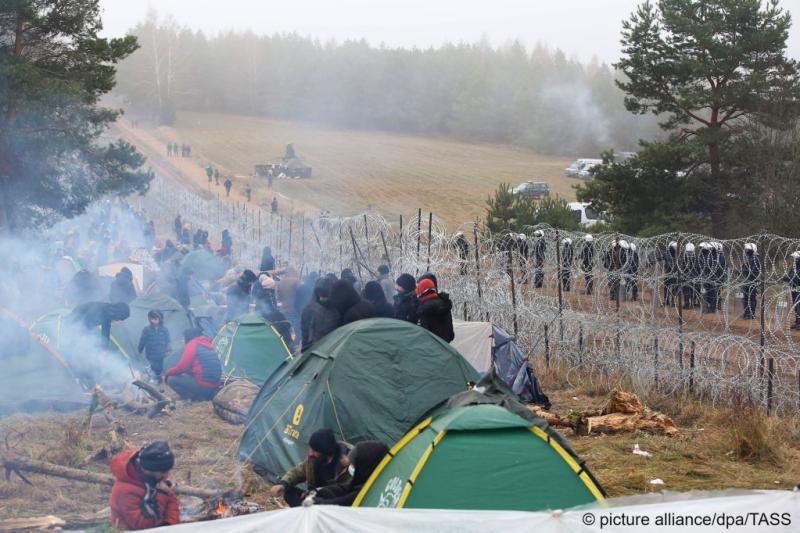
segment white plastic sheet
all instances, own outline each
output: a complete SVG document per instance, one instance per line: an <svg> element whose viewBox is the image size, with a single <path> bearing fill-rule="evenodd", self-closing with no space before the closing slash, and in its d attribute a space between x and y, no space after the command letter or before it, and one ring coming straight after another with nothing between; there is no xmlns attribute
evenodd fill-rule
<svg viewBox="0 0 800 533"><path fill-rule="evenodd" d="M481 374L488 372L490 370L492 361L491 357L493 344L492 332L492 324L488 322L472 322L458 321L454 320L453 325L455 338L450 344Z"/></svg>
<svg viewBox="0 0 800 533"><path fill-rule="evenodd" d="M653 530L662 533L716 532L722 533L763 531L773 533L800 532L800 491L740 491L724 493L708 493L662 494L619 499L563 511L527 513L523 512L356 508L316 506L275 511L216 521L175 526L170 531L245 533L266 531L312 533L381 533L411 531L418 533L498 533L516 532L547 533L581 532L636 533ZM711 520L709 525L677 525L677 521L686 520ZM746 524L734 525L736 520L747 520ZM656 526L656 519L661 519L666 525ZM649 524L643 525L646 516ZM631 524L638 519L639 525Z"/></svg>

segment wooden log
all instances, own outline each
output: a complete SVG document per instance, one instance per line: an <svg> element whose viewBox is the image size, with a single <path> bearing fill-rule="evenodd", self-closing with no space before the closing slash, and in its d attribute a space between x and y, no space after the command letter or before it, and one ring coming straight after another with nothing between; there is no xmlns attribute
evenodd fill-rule
<svg viewBox="0 0 800 533"><path fill-rule="evenodd" d="M112 486L115 480L112 475L92 472L66 467L52 463L18 456L14 454L0 454L0 464L7 469L23 471L58 477L82 482ZM194 496L205 499L209 499L221 495L224 491L205 489L187 486L175 486L174 490L178 495Z"/></svg>
<svg viewBox="0 0 800 533"><path fill-rule="evenodd" d="M150 384L140 380L136 380L132 383L143 390L152 398L157 402L162 403L166 405L174 405L174 401L162 393L156 388L151 385Z"/></svg>
<svg viewBox="0 0 800 533"><path fill-rule="evenodd" d="M21 518L9 519L0 521L0 531L9 531L32 530L32 529L41 530L50 529L56 527L63 527L68 523L56 516L49 515L47 516L28 518Z"/></svg>

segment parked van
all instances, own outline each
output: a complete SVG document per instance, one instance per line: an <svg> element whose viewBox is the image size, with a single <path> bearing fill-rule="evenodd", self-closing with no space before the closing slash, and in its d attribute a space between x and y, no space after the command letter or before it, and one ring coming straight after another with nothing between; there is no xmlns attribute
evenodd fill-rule
<svg viewBox="0 0 800 533"><path fill-rule="evenodd" d="M601 221L596 212L592 210L590 203L582 202L568 202L568 207L572 210L573 214L583 227L589 228Z"/></svg>

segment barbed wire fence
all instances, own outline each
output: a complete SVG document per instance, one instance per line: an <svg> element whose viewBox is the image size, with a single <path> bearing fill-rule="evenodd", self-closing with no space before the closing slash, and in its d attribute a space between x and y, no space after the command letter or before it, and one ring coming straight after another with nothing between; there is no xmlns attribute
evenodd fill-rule
<svg viewBox="0 0 800 533"><path fill-rule="evenodd" d="M590 244L584 232L568 232L544 225L524 228L524 233L491 234L473 222L460 225L453 234L436 215L420 209L391 222L374 211L343 218L271 212L259 205L223 201L220 197L203 197L157 177L140 204L161 229L171 228L175 214L210 233L215 243L226 228L234 240L234 263L257 267L263 247L270 246L279 266L292 265L301 272L337 272L349 267L363 282L376 278L378 265L387 264L394 274L435 272L441 289L451 295L454 319L490 321L515 334L521 347L537 365L563 365L589 379L626 378L640 395L656 390L671 395L691 395L714 405L756 405L768 412L793 417L800 415L800 333L790 329L796 307L787 278L792 276L800 240L765 234L721 242L703 235L680 233L641 238L609 233L592 235ZM756 245L761 271L755 278L748 269L746 248ZM754 294L758 303L748 308L748 297ZM742 317L749 310L752 320Z"/></svg>

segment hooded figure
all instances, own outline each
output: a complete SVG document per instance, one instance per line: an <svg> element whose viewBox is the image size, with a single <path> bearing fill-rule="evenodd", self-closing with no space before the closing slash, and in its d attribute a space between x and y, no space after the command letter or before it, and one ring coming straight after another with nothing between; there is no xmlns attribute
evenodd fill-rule
<svg viewBox="0 0 800 533"><path fill-rule="evenodd" d="M340 279L347 282L351 284L351 286L355 289L357 293L360 293L361 289L360 283L355 276L351 269L346 268L342 270L340 275Z"/></svg>
<svg viewBox="0 0 800 533"><path fill-rule="evenodd" d="M226 296L227 305L226 320L233 320L240 316L249 312L252 284L257 281L256 275L250 270L245 270L236 282L227 289Z"/></svg>
<svg viewBox="0 0 800 533"><path fill-rule="evenodd" d="M310 491L334 484L345 485L352 479L348 471L349 462L347 456L349 450L346 444L337 442L333 431L328 428L324 428L313 432L309 440L309 450L305 460L291 469L280 479L279 483L273 486L270 492L273 497L283 496L285 501L292 507L299 506ZM299 484L305 484L307 490L299 489Z"/></svg>
<svg viewBox="0 0 800 533"><path fill-rule="evenodd" d="M348 483L332 485L321 488L311 498L311 503L319 505L328 505L351 506L358 494L374 471L389 451L389 447L385 443L378 441L364 441L356 445L350 453L349 458L352 478Z"/></svg>
<svg viewBox="0 0 800 533"><path fill-rule="evenodd" d="M111 284L109 292L109 302L113 303L122 302L129 304L136 298L136 291L133 284L133 274L127 267L123 267L115 276L115 278Z"/></svg>
<svg viewBox="0 0 800 533"><path fill-rule="evenodd" d="M388 303L385 297L384 292L378 281L368 281L361 296L372 305L374 309L376 317L390 318L394 318L394 309L392 305Z"/></svg>
<svg viewBox="0 0 800 533"><path fill-rule="evenodd" d="M432 333L438 336L448 343L454 339L454 333L452 319L452 303L449 297L446 293L437 293L436 289L433 283L430 279L424 279L416 286L416 293L418 301L416 312L418 324Z"/></svg>
<svg viewBox="0 0 800 533"><path fill-rule="evenodd" d="M788 285L791 292L792 303L795 315L795 323L789 327L795 330L800 330L800 251L796 251L791 254L792 264L787 271L784 280Z"/></svg>
<svg viewBox="0 0 800 533"><path fill-rule="evenodd" d="M118 530L139 530L174 525L180 523L180 511L179 502L171 487L172 483L167 480L167 476L174 465L174 456L167 443L162 441L157 441L139 450L130 450L124 451L113 457L110 462L110 469L115 478L109 499L112 527Z"/></svg>
<svg viewBox="0 0 800 533"><path fill-rule="evenodd" d="M176 366L167 370L164 376L167 383L181 398L191 400L212 400L221 384L222 366L211 340L204 336L201 328L190 328L184 332L185 346L182 356Z"/></svg>
<svg viewBox="0 0 800 533"><path fill-rule="evenodd" d="M170 346L171 340L169 330L164 326L163 319L163 314L158 310L149 310L148 315L149 325L143 328L138 345L138 351L140 354L144 351L145 356L149 363L155 377L156 381L160 383L163 369L163 361L171 352Z"/></svg>
<svg viewBox="0 0 800 533"><path fill-rule="evenodd" d="M267 246L263 248L259 270L263 272L275 270L275 260L272 254L270 247Z"/></svg>
<svg viewBox="0 0 800 533"><path fill-rule="evenodd" d="M375 316L375 311L373 307L369 302L362 300L352 285L347 280L338 280L333 285L331 290L330 303L339 313L341 317L340 326L348 324L357 320L371 318Z"/></svg>
<svg viewBox="0 0 800 533"><path fill-rule="evenodd" d="M338 327L342 317L329 300L332 288L335 281L327 276L317 281L314 288L312 300L303 310L301 317L301 326L302 346L303 350Z"/></svg>
<svg viewBox="0 0 800 533"><path fill-rule="evenodd" d="M416 281L410 274L404 273L399 276L396 281L397 289L397 293L394 297L395 318L417 324L416 314L417 300L415 291L416 287Z"/></svg>

